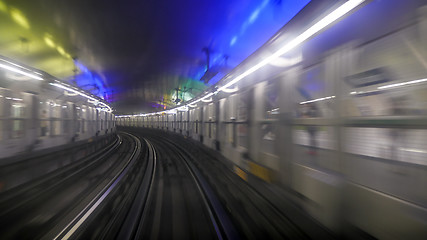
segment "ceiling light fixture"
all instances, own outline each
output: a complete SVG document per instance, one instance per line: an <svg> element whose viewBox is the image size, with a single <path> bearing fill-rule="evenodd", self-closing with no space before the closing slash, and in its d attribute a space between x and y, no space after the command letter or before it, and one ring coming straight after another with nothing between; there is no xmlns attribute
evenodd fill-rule
<svg viewBox="0 0 427 240"><path fill-rule="evenodd" d="M335 96L327 96L329 97L325 97L311 100L298 103L302 105L304 104L316 102L320 101L327 100L335 98Z"/></svg>
<svg viewBox="0 0 427 240"><path fill-rule="evenodd" d="M391 84L379 87L377 88L380 89L384 89L398 87L402 86L415 84L418 83L426 82L427 81L427 77L426 79L421 79L408 81L399 83Z"/></svg>
<svg viewBox="0 0 427 240"><path fill-rule="evenodd" d="M207 99L203 98L202 100L201 98L201 101L207 103L212 101L212 98Z"/></svg>
<svg viewBox="0 0 427 240"><path fill-rule="evenodd" d="M238 91L238 87L235 87L231 89L227 88L220 90L226 93L233 93Z"/></svg>

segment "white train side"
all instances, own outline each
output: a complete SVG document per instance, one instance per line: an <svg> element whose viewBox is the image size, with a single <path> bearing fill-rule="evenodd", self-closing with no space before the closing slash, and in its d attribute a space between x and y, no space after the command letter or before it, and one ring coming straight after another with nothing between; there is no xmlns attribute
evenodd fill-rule
<svg viewBox="0 0 427 240"><path fill-rule="evenodd" d="M115 132L115 127L114 114L99 107L96 101L102 102L101 98L94 101L88 100L88 98L57 87L49 83L59 83L47 74L43 74L43 80L33 79L27 76L2 68L0 74L0 159L16 155L66 144L76 141L90 139L94 137ZM34 74L28 67L18 67L18 65L13 65L9 59L0 58L2 64ZM94 99L96 97L82 91L86 95Z"/></svg>

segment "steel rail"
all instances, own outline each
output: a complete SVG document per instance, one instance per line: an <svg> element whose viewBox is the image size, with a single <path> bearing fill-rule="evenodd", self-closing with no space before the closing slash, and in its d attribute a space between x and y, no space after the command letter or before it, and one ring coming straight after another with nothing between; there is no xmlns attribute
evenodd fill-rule
<svg viewBox="0 0 427 240"><path fill-rule="evenodd" d="M113 190L130 169L130 163L134 160L135 156L139 156L141 149L141 143L139 139L133 135L128 133L123 133L130 136L134 139L136 144L132 153L126 163L115 177L103 188L85 208L57 235L54 239L67 239L71 238L73 234L77 232L79 229L86 221L90 216L103 202L107 197Z"/></svg>
<svg viewBox="0 0 427 240"><path fill-rule="evenodd" d="M228 217L220 202L207 182L203 177L196 167L188 158L192 158L191 155L175 143L167 139L161 138L162 143L166 143L174 148L176 154L180 156L179 158L184 164L194 181L202 199L218 239L238 239L238 234L233 225L231 221Z"/></svg>

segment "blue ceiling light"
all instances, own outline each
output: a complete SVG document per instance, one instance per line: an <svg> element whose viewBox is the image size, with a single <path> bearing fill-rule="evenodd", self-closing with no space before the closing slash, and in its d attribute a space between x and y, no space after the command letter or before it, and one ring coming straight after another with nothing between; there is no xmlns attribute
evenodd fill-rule
<svg viewBox="0 0 427 240"><path fill-rule="evenodd" d="M232 69L239 64L263 44L288 22L305 6L311 1L305 0L297 1L291 0L279 1L265 0L261 2L252 2L246 3L230 17L225 28L221 29L213 36L205 36L211 40L209 47L210 53L210 65L207 69L214 69L216 74L211 74L212 76L208 81L207 85L213 85L225 76ZM227 60L223 62L224 56L227 56ZM206 71L206 64L202 68ZM197 76L194 76L195 79L201 79Z"/></svg>
<svg viewBox="0 0 427 240"><path fill-rule="evenodd" d="M230 46L232 46L236 43L237 39L237 36L235 36L231 39L230 44Z"/></svg>
<svg viewBox="0 0 427 240"><path fill-rule="evenodd" d="M230 86L232 86L254 72L265 66L284 54L299 46L304 42L311 38L329 26L335 23L339 19L362 4L365 0L348 0L331 12L305 30L293 39L283 43L283 45L276 51L251 67L236 77L231 78L231 81L226 82L225 85L217 86L213 92L206 91L204 95L185 103L184 107L186 106L192 107L200 101L208 101L211 97L221 91L228 90ZM383 86L383 88L392 87L417 83L425 81L425 79L421 79L402 83L404 84L396 84L389 86ZM299 103L301 104L332 99L336 96L327 96ZM145 114L140 114L143 116L161 114L167 111L159 112ZM299 89L302 96L306 95L304 89ZM177 110L175 108L170 110Z"/></svg>
<svg viewBox="0 0 427 240"><path fill-rule="evenodd" d="M80 73L72 77L68 80L74 81L77 86L93 94L106 100L110 100L111 99L109 95L111 94L108 90L107 92L107 87L101 79L101 75L100 77L97 73L91 71L85 66L81 63L76 60L74 62L75 66L79 69Z"/></svg>

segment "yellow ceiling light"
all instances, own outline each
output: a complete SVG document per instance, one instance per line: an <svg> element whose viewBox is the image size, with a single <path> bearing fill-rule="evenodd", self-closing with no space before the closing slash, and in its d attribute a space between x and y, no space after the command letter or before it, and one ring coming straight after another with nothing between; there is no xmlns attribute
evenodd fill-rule
<svg viewBox="0 0 427 240"><path fill-rule="evenodd" d="M4 2L0 1L0 12L2 12L7 13L8 9L6 4Z"/></svg>
<svg viewBox="0 0 427 240"><path fill-rule="evenodd" d="M21 11L15 8L11 8L10 11L11 18L18 24L22 27L26 28L24 29L29 29L30 27L29 23L27 19Z"/></svg>
<svg viewBox="0 0 427 240"><path fill-rule="evenodd" d="M65 55L66 54L64 49L61 47L59 46L56 48L58 52L62 55Z"/></svg>
<svg viewBox="0 0 427 240"><path fill-rule="evenodd" d="M51 35L49 34L45 34L44 38L44 42L47 43L45 44L52 48L56 48L54 47L56 46L53 40Z"/></svg>

